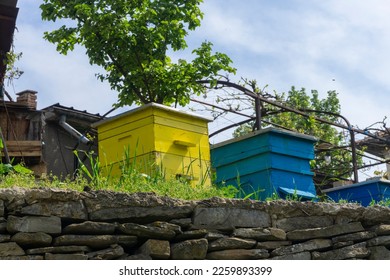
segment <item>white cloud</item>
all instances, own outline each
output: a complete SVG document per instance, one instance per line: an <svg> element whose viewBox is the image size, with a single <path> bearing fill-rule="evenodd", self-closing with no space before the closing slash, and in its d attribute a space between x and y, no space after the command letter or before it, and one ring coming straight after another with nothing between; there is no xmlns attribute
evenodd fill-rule
<svg viewBox="0 0 390 280"><path fill-rule="evenodd" d="M276 2L256 1L241 2L237 1L228 1L221 9L223 1L215 0L204 5L207 10L201 31L197 35L209 38L226 52L232 56L241 75L257 79L262 83L281 91L287 91L291 85L319 90L324 93L328 90L336 89L340 93L343 112L351 117L351 122L361 125L368 125L367 121L381 120L387 112L387 92L390 88L390 80L388 79L389 67L390 29L389 6L383 1L378 0L372 1L291 1L289 8L284 8Z"/></svg>
<svg viewBox="0 0 390 280"><path fill-rule="evenodd" d="M38 107L41 108L49 106L55 103L59 103L63 105L102 114L108 111L116 100L116 93L111 91L107 83L102 83L95 77L95 73L103 71L98 67L94 67L89 64L88 59L83 48L79 47L65 56L56 52L55 47L42 38L44 30L28 24L21 24L19 27L20 31L16 34L15 43L17 47L16 51L24 52L22 58L18 64L18 67L25 72L20 79L14 82L14 87L16 93L26 89L32 89L38 91Z"/></svg>
<svg viewBox="0 0 390 280"><path fill-rule="evenodd" d="M205 2L202 6L205 16L201 27L189 36L190 49L198 47L200 41L209 40L214 43L216 51L224 52L231 56L238 71L237 81L241 76L257 79L261 85L269 84L269 90L288 91L292 85L309 89L317 89L324 94L328 90L334 89L340 92L343 114L347 115L352 123L361 126L368 125L376 120L381 120L387 113L387 92L390 88L390 80L388 79L390 55L389 6L385 0L362 1L345 0L315 1L293 0L289 1L235 0L214 0ZM15 82L16 92L29 88L39 91L39 106L43 107L59 102L67 106L103 113L109 109L116 100L116 93L111 92L108 85L97 80L94 75L99 69L90 65L81 47L64 57L55 51L55 47L42 39L43 31L52 29L51 24L40 20L39 1L33 0L19 1L20 12L18 19L19 34L15 43L17 50L24 53L20 66L25 73L20 80Z"/></svg>

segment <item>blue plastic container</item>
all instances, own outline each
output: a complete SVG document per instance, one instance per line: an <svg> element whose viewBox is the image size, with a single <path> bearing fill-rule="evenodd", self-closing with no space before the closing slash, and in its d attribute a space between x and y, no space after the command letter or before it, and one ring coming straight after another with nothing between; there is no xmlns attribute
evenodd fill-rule
<svg viewBox="0 0 390 280"><path fill-rule="evenodd" d="M390 181L379 178L375 178L367 181L350 185L342 186L324 190L325 194L329 196L333 201L337 202L340 200L345 200L349 202L355 202L359 203L363 206L368 206L373 201L377 202L386 200L390 199Z"/></svg>
<svg viewBox="0 0 390 280"><path fill-rule="evenodd" d="M281 197L285 197L288 195L296 195L304 199L312 199L316 197L315 187L313 181L313 174L310 169L310 160L314 159L314 144L316 140L314 137L274 128L269 128L254 132L244 136L233 139L217 144L211 146L211 164L216 173L215 183L218 185L234 185L240 189L240 193L237 197L245 197L252 194L252 198L263 200L276 194Z"/></svg>

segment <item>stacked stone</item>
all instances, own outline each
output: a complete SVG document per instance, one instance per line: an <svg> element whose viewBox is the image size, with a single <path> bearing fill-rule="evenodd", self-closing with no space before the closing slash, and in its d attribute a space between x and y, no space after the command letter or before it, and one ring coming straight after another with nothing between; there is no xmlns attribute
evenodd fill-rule
<svg viewBox="0 0 390 280"><path fill-rule="evenodd" d="M261 209L255 210L228 208L195 208L194 225L201 224L212 230L224 231L225 235L216 240L209 243L207 259L259 259L263 258L279 260L307 260L316 259L320 260L345 259L390 259L389 242L390 226L382 223L388 221L390 213L388 208L379 208L384 211L380 215L377 207L365 208L354 205L345 205L313 203L289 202L278 201L264 206L267 210ZM379 225L372 226L372 223L379 223Z"/></svg>
<svg viewBox="0 0 390 280"><path fill-rule="evenodd" d="M390 259L390 208L382 207L362 207L352 204L341 205L324 203L283 201L261 202L246 200L232 200L217 198L200 201L186 201L157 196L151 193L126 194L114 192L96 191L81 193L67 190L10 188L0 190L0 259L26 260L149 259L229 259L233 260L266 259L286 260L335 259Z"/></svg>

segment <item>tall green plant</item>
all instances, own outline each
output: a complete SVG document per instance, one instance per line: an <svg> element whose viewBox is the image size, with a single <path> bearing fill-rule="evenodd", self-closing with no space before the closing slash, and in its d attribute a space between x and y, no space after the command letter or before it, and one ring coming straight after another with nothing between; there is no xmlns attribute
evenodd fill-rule
<svg viewBox="0 0 390 280"><path fill-rule="evenodd" d="M102 189L108 183L106 182L110 180L110 173L109 173L105 175L102 174L102 169L100 163L100 162L94 154L93 151L85 155L88 160L90 168L88 168L84 162L81 159L77 150L75 150L74 153L78 160L79 164L79 168L78 172L89 180L90 185L97 189Z"/></svg>
<svg viewBox="0 0 390 280"><path fill-rule="evenodd" d="M155 172L150 175L146 175L139 171L135 158L131 154L127 148L121 163L120 173L115 176L111 174L113 168L108 168L104 174L97 158L92 153L86 154L91 167L89 168L80 160L79 174L84 176L89 180L89 184L92 189L100 189L113 190L127 192L153 192L159 195L167 196L185 199L202 199L215 196L233 198L238 190L232 186L220 188L212 186L201 185L194 187L189 184L184 180L166 179L163 173L157 172L162 169L154 169ZM77 152L74 153L79 156Z"/></svg>

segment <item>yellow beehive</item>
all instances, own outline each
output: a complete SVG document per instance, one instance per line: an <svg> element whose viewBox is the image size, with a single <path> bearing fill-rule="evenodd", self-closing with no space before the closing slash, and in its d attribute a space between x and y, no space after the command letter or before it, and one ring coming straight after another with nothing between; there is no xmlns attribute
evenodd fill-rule
<svg viewBox="0 0 390 280"><path fill-rule="evenodd" d="M94 124L98 131L99 160L102 167L112 166L112 174L119 174L121 165L126 157L131 160L131 165L140 171L152 176L156 169L163 173L166 178L185 178L194 186L198 184L211 184L210 173L210 152L208 132L208 123L212 120L196 114L185 112L169 107L155 103L151 103Z"/></svg>

